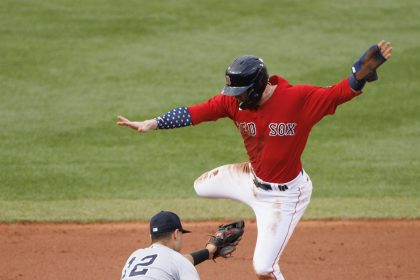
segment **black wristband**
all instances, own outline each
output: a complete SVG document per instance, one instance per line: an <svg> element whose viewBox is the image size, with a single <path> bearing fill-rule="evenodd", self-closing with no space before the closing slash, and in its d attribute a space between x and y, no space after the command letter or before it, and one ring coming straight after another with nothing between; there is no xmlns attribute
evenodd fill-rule
<svg viewBox="0 0 420 280"><path fill-rule="evenodd" d="M199 251L191 253L192 259L193 257L194 265L194 266L199 264L203 262L204 261L209 259L209 253L208 249L204 249Z"/></svg>
<svg viewBox="0 0 420 280"><path fill-rule="evenodd" d="M366 82L366 80L360 80L362 81L357 80L353 74L349 76L348 80L351 88L356 91L361 91L363 88Z"/></svg>

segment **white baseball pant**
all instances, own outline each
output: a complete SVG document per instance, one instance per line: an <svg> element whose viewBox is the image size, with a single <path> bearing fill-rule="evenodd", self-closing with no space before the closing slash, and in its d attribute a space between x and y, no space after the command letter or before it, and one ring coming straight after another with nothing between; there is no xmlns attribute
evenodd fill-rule
<svg viewBox="0 0 420 280"><path fill-rule="evenodd" d="M208 198L231 199L245 203L252 208L256 216L257 228L258 232L256 245L253 258L253 263L254 269L258 275L263 275L272 276L276 279L283 279L278 262L281 254L310 201L312 190L312 183L309 177L303 169L298 176L289 182L280 184L287 186L287 190L282 191L277 188L277 184L262 181L254 175L249 163L240 163L221 166L203 174L194 183L194 187L196 192L199 196ZM270 184L274 190L264 190L255 186L254 179L262 183Z"/></svg>

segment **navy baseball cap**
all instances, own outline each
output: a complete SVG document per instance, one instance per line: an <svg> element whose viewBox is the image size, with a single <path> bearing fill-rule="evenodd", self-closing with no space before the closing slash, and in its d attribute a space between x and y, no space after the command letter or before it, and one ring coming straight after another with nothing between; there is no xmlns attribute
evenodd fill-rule
<svg viewBox="0 0 420 280"><path fill-rule="evenodd" d="M176 229L180 230L183 233L190 233L191 231L186 230L182 227L180 219L177 214L167 211L161 211L152 217L150 221L150 232L151 234L156 233L161 233L174 231Z"/></svg>

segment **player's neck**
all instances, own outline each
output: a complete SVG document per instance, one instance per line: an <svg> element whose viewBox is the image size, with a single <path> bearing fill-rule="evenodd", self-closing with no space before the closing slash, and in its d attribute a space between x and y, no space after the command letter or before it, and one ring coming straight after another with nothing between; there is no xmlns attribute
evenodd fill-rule
<svg viewBox="0 0 420 280"><path fill-rule="evenodd" d="M275 90L277 86L278 85L272 85L269 83L264 91L260 101L259 104L259 106L263 105L268 99L270 99Z"/></svg>
<svg viewBox="0 0 420 280"><path fill-rule="evenodd" d="M162 245L167 247L172 248L171 244L172 243L167 240L160 240L153 243L156 244Z"/></svg>
<svg viewBox="0 0 420 280"><path fill-rule="evenodd" d="M167 247L173 250L177 251L175 247L174 241L170 240L162 239L164 240L160 240L153 243L154 244L159 244Z"/></svg>

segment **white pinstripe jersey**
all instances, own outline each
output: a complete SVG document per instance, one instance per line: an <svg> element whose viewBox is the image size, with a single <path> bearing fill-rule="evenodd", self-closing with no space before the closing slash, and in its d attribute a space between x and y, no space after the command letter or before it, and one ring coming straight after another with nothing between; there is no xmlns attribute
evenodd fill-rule
<svg viewBox="0 0 420 280"><path fill-rule="evenodd" d="M159 280L198 280L200 279L197 271L192 263L181 254L172 249L158 243L154 243L150 247L138 250L131 254L123 268L121 280L144 280L148 279Z"/></svg>

